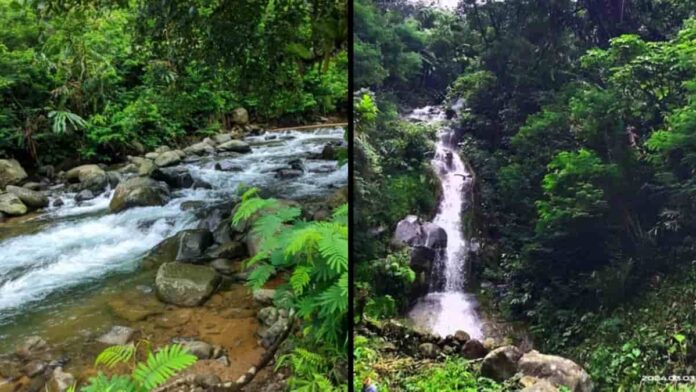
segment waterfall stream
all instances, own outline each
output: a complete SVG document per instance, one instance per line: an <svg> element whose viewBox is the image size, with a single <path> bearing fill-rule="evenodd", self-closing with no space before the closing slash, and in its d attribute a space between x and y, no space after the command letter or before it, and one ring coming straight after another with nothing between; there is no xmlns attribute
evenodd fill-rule
<svg viewBox="0 0 696 392"><path fill-rule="evenodd" d="M50 329L71 317L83 317L80 327L93 327L89 318L93 316L80 313L79 309L87 309L90 298L107 289L136 291L136 283L152 286L152 278L137 279L140 259L154 246L181 230L198 227L207 217L198 208L181 208L184 202L197 202L205 206L219 205L230 200L240 184L258 187L267 195L284 199L304 200L326 196L347 183L347 165L338 167L335 161L316 159L302 159L306 171L298 178L276 179L274 171L287 166L290 160L319 154L326 143L343 140L343 128L329 128L306 132L287 131L246 138L253 148L252 153L237 156L211 155L197 161L182 164L192 176L212 184L212 189L173 189L171 202L163 206L134 208L115 214L109 213L108 206L113 190L81 203L74 202L74 194L55 189L51 195L51 202L59 198L65 202L62 206L48 208L40 214L27 219L0 224L0 341L11 347L23 336L31 334L50 335ZM238 167L233 171L215 170L215 164L226 160ZM105 324L109 320L99 320L96 324ZM65 307L74 307L73 315Z"/></svg>
<svg viewBox="0 0 696 392"><path fill-rule="evenodd" d="M429 106L416 110L410 115L411 119L422 121L440 126L435 153L432 164L442 186L442 196L437 213L432 222L444 229L447 234L447 246L443 254L434 263L430 291L425 297L420 298L409 314L415 323L441 336L451 335L460 330L467 332L472 338L483 339L482 324L477 312L477 303L473 295L466 292L467 257L470 246L468 233L464 232L462 214L465 209L471 207L473 177L457 152L457 142L454 129L449 125L443 109ZM455 106L462 105L459 101Z"/></svg>

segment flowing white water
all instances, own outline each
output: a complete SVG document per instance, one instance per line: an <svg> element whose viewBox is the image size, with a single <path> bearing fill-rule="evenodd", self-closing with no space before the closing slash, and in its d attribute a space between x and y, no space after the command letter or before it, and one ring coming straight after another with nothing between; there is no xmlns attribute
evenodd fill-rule
<svg viewBox="0 0 696 392"><path fill-rule="evenodd" d="M253 146L253 153L232 157L217 156L205 158L197 162L184 164L194 178L199 178L211 184L213 189L186 189L173 192L171 201L166 206L133 208L114 215L107 212L112 191L86 202L76 204L73 194L66 193L54 195L51 199L60 198L66 202L63 206L51 209L35 219L45 221L40 230L0 240L0 326L11 324L15 316L60 302L61 296L71 295L77 288L101 282L110 275L136 270L143 255L162 240L181 230L196 227L201 220L193 210L182 210L181 204L186 201L202 201L208 204L229 200L240 184L258 187L274 197L289 199L301 199L330 194L334 189L347 184L347 165L338 168L334 161L304 160L306 171L301 177L281 180L274 177L274 169L287 166L288 161L321 151L326 142L339 140L344 136L341 127L307 132L269 133L263 136L247 139ZM219 171L214 169L216 162L229 161L239 166L240 171ZM0 327L0 338L4 335Z"/></svg>
<svg viewBox="0 0 696 392"><path fill-rule="evenodd" d="M431 292L419 300L410 313L410 317L418 324L441 336L453 335L457 330L464 330L473 338L479 339L483 337L481 321L476 311L477 305L475 298L465 292L465 284L467 255L469 248L469 239L463 231L462 211L470 206L472 181L472 175L457 152L454 130L447 125L443 111L433 107L425 107L414 111L410 117L416 120L440 124L439 138L432 164L439 178L442 188L442 199L433 222L447 232L447 246L440 260L436 260L432 273L436 275L433 282L445 282L431 285Z"/></svg>

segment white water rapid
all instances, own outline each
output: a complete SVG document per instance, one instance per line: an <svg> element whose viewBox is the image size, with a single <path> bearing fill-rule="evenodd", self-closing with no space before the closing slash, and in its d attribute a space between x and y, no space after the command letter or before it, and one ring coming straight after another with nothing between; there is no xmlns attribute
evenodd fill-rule
<svg viewBox="0 0 696 392"><path fill-rule="evenodd" d="M304 200L328 195L347 183L347 164L337 168L336 162L317 159L304 159L310 154L319 154L326 142L343 140L343 128L329 128L306 132L288 131L247 138L253 149L251 153L233 157L221 155L204 157L198 161L182 164L194 177L212 184L212 189L185 189L172 191L172 200L165 206L134 208L115 214L107 212L112 190L80 205L74 201L74 194L56 192L51 197L52 201L59 198L65 202L63 206L50 208L42 214L21 223L0 223L0 341L9 336L6 329L19 322L18 317L31 313L45 312L65 300L88 295L109 280L121 280L138 269L139 262L148 251L164 239L184 229L197 227L207 217L195 208L182 208L182 203L197 201L207 206L224 203L232 198L240 184L258 187L267 195L285 199ZM302 176L289 179L275 179L274 169L287 167L289 160L301 158L306 169ZM226 160L237 166L236 171L215 171L215 164Z"/></svg>
<svg viewBox="0 0 696 392"><path fill-rule="evenodd" d="M410 116L411 119L436 124L441 127L432 164L442 185L442 197L437 214L432 222L444 229L447 234L447 246L441 260L436 260L432 273L437 284L431 284L431 292L419 300L409 314L415 323L443 337L454 334L458 329L466 332L474 339L483 339L482 324L477 312L477 303L473 295L465 292L465 284L467 256L470 245L467 233L463 232L462 212L469 207L472 195L472 175L457 152L457 144L455 132L448 124L443 111L439 108L429 106L415 110Z"/></svg>

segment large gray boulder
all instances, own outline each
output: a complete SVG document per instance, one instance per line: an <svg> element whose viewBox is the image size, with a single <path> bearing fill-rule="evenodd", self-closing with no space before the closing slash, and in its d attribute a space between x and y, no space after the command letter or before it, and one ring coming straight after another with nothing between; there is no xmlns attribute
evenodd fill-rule
<svg viewBox="0 0 696 392"><path fill-rule="evenodd" d="M71 182L80 182L79 190L88 189L96 192L100 192L108 185L108 178L105 171L102 168L95 164L85 164L87 165L82 165L69 170L66 174L66 179Z"/></svg>
<svg viewBox="0 0 696 392"><path fill-rule="evenodd" d="M188 154L201 155L212 154L215 152L215 148L210 144L206 142L199 142L185 148L183 151Z"/></svg>
<svg viewBox="0 0 696 392"><path fill-rule="evenodd" d="M416 216L410 215L398 222L392 241L392 245L399 247L409 246L412 247L421 246L433 249L442 249L446 248L447 242L447 234L445 230L436 224L428 222L424 222Z"/></svg>
<svg viewBox="0 0 696 392"><path fill-rule="evenodd" d="M251 148L249 144L243 141L239 140L231 140L221 144L216 147L220 151L228 151L242 153L247 153L251 152Z"/></svg>
<svg viewBox="0 0 696 392"><path fill-rule="evenodd" d="M573 392L590 392L594 389L590 377L584 369L569 359L558 356L542 354L535 350L532 350L522 356L518 363L519 371L525 376L533 377L545 380L557 386L566 386Z"/></svg>
<svg viewBox="0 0 696 392"><path fill-rule="evenodd" d="M152 178L159 181L163 181L172 188L191 188L194 184L194 179L185 167L174 167L172 168L158 168L153 171L151 175Z"/></svg>
<svg viewBox="0 0 696 392"><path fill-rule="evenodd" d="M28 189L28 188L9 185L6 188L7 192L16 195L27 207L34 208L43 208L49 205L49 199L43 193Z"/></svg>
<svg viewBox="0 0 696 392"><path fill-rule="evenodd" d="M23 179L27 178L27 173L19 163L19 162L13 159L0 159L0 190L4 189L8 185L16 184L23 180Z"/></svg>
<svg viewBox="0 0 696 392"><path fill-rule="evenodd" d="M205 251L213 244L214 240L211 232L206 229L193 229L189 230L185 230L179 234L179 243L176 257L176 261L187 262L199 262L204 260Z"/></svg>
<svg viewBox="0 0 696 392"><path fill-rule="evenodd" d="M485 356L481 365L481 375L494 380L501 382L511 377L517 373L518 363L523 354L516 346L503 346L492 351Z"/></svg>
<svg viewBox="0 0 696 392"><path fill-rule="evenodd" d="M28 209L26 205L15 195L11 193L4 193L0 195L0 212L8 215L15 216L23 215L27 213Z"/></svg>
<svg viewBox="0 0 696 392"><path fill-rule="evenodd" d="M119 212L133 207L164 205L168 202L170 198L169 191L166 185L162 183L146 177L137 177L126 180L117 186L109 205L111 212Z"/></svg>
<svg viewBox="0 0 696 392"><path fill-rule="evenodd" d="M245 108L239 107L241 108L237 108L232 111L232 123L240 125L244 125L248 124L249 120L248 112Z"/></svg>
<svg viewBox="0 0 696 392"><path fill-rule="evenodd" d="M171 262L173 263L165 263L160 266L157 273L155 282L157 295L162 301L181 306L196 306L202 304L215 290L220 280L220 278L213 268L207 266L203 266L185 263Z"/></svg>
<svg viewBox="0 0 696 392"><path fill-rule="evenodd" d="M154 162L156 166L160 167L164 167L174 165L180 162L182 158L180 154L176 151L167 151L160 154L155 158Z"/></svg>

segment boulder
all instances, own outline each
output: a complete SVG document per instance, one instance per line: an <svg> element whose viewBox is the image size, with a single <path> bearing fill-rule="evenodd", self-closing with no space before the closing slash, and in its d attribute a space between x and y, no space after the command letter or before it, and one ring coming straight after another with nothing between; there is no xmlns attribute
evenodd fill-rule
<svg viewBox="0 0 696 392"><path fill-rule="evenodd" d="M263 329L258 333L262 340L262 346L266 348L270 347L285 331L289 326L289 320L284 317L280 317L269 327Z"/></svg>
<svg viewBox="0 0 696 392"><path fill-rule="evenodd" d="M205 142L200 142L187 147L183 151L188 154L201 155L212 154L215 152L215 148L209 144Z"/></svg>
<svg viewBox="0 0 696 392"><path fill-rule="evenodd" d="M176 151L167 151L158 155L154 162L157 167L164 167L173 165L178 164L181 160L180 154Z"/></svg>
<svg viewBox="0 0 696 392"><path fill-rule="evenodd" d="M215 164L215 170L224 171L240 172L244 170L244 168L241 164L235 163L228 161L222 161Z"/></svg>
<svg viewBox="0 0 696 392"><path fill-rule="evenodd" d="M199 360L211 359L213 354L213 346L205 342L201 341L194 340L192 341L181 341L180 344L190 353L196 356Z"/></svg>
<svg viewBox="0 0 696 392"><path fill-rule="evenodd" d="M26 205L15 194L9 193L0 194L0 212L8 215L15 216L23 215L27 213L28 209Z"/></svg>
<svg viewBox="0 0 696 392"><path fill-rule="evenodd" d="M157 147L154 151L155 153L160 154L162 153L171 151L171 148L165 145Z"/></svg>
<svg viewBox="0 0 696 392"><path fill-rule="evenodd" d="M164 182L171 187L176 188L189 188L193 186L194 182L193 178L186 168L180 167L176 167L172 168L158 168L153 171L151 175L153 179Z"/></svg>
<svg viewBox="0 0 696 392"><path fill-rule="evenodd" d="M113 326L110 331L103 335L98 338L97 341L103 344L111 346L116 345L124 345L131 341L135 333L135 330L131 328L123 326Z"/></svg>
<svg viewBox="0 0 696 392"><path fill-rule="evenodd" d="M226 275L231 275L239 271L241 268L239 261L234 261L227 259L221 258L213 260L210 264L210 266L220 273Z"/></svg>
<svg viewBox="0 0 696 392"><path fill-rule="evenodd" d="M454 335L454 339L458 341L459 343L464 344L468 341L470 340L470 335L466 332L462 330L457 330Z"/></svg>
<svg viewBox="0 0 696 392"><path fill-rule="evenodd" d="M10 185L6 186L6 191L13 194L19 198L27 207L36 208L43 208L49 205L49 198L42 193L27 188Z"/></svg>
<svg viewBox="0 0 696 392"><path fill-rule="evenodd" d="M275 289L258 289L253 292L253 296L254 300L255 300L261 304L268 305L272 305L275 295Z"/></svg>
<svg viewBox="0 0 696 392"><path fill-rule="evenodd" d="M275 172L275 177L281 179L287 179L296 178L301 176L305 173L301 170L293 169L280 169Z"/></svg>
<svg viewBox="0 0 696 392"><path fill-rule="evenodd" d="M111 212L119 212L134 207L163 205L167 203L170 198L169 191L166 185L146 177L136 177L127 180L119 184L116 188L109 205Z"/></svg>
<svg viewBox="0 0 696 392"><path fill-rule="evenodd" d="M249 120L248 111L244 108L240 107L233 110L231 114L231 119L234 124L240 125L244 125L248 124Z"/></svg>
<svg viewBox="0 0 696 392"><path fill-rule="evenodd" d="M220 151L230 151L240 153L247 153L251 152L251 148L249 144L243 141L237 140L231 140L221 144L216 147Z"/></svg>
<svg viewBox="0 0 696 392"><path fill-rule="evenodd" d="M437 225L429 222L422 222L417 216L411 215L398 222L392 241L393 245L398 247L409 246L421 246L433 249L442 249L446 248L447 242L447 236L446 231Z"/></svg>
<svg viewBox="0 0 696 392"><path fill-rule="evenodd" d="M11 159L0 159L0 190L4 189L8 185L17 184L21 181L28 177L26 172L17 160Z"/></svg>
<svg viewBox="0 0 696 392"><path fill-rule="evenodd" d="M501 382L511 377L517 373L518 363L523 354L516 346L503 346L492 351L486 355L482 362L480 371L482 376Z"/></svg>
<svg viewBox="0 0 696 392"><path fill-rule="evenodd" d="M419 352L423 357L428 358L435 358L439 355L440 350L438 346L432 343L421 343L418 348Z"/></svg>
<svg viewBox="0 0 696 392"><path fill-rule="evenodd" d="M219 244L223 244L231 241L233 237L232 229L229 220L222 220L218 225L213 232L213 237L215 242Z"/></svg>
<svg viewBox="0 0 696 392"><path fill-rule="evenodd" d="M74 385L76 380L74 376L70 373L64 372L62 367L58 367L54 369L50 379L47 385L47 392L65 392Z"/></svg>
<svg viewBox="0 0 696 392"><path fill-rule="evenodd" d="M246 245L236 241L232 241L218 246L208 251L208 255L212 258L223 258L235 260L235 259L239 259L247 255Z"/></svg>
<svg viewBox="0 0 696 392"><path fill-rule="evenodd" d="M205 257L205 252L213 243L213 237L211 232L206 229L192 229L190 230L185 230L179 234L179 243L176 257L176 261L185 262L200 262L211 257Z"/></svg>
<svg viewBox="0 0 696 392"><path fill-rule="evenodd" d="M84 182L90 180L95 181L94 179L104 176L105 178L105 171L99 166L95 164L86 164L71 169L67 172L65 176L68 181L73 182Z"/></svg>
<svg viewBox="0 0 696 392"><path fill-rule="evenodd" d="M262 238L258 235L250 231L250 232L246 234L245 239L245 244L248 251L249 256L252 257L256 255L261 249L261 244Z"/></svg>
<svg viewBox="0 0 696 392"><path fill-rule="evenodd" d="M145 158L149 160L155 160L159 155L159 153L154 152L150 152L146 154L145 153Z"/></svg>
<svg viewBox="0 0 696 392"><path fill-rule="evenodd" d="M321 154L321 158L324 160L336 160L337 158L337 154L336 147L331 143L327 144L326 144L322 150Z"/></svg>
<svg viewBox="0 0 696 392"><path fill-rule="evenodd" d="M95 198L95 196L91 190L87 189L85 189L77 194L74 199L79 202L82 201L90 200Z"/></svg>
<svg viewBox="0 0 696 392"><path fill-rule="evenodd" d="M593 385L589 376L584 369L571 360L558 356L542 354L535 350L532 350L522 356L517 365L520 371L523 375L545 380L557 386L566 386L573 392L591 392L593 389Z"/></svg>
<svg viewBox="0 0 696 392"><path fill-rule="evenodd" d="M158 270L155 282L157 295L162 301L176 305L183 306L196 306L201 304L214 292L218 285L220 278L213 268L206 266L202 266L184 263L171 262L162 264Z"/></svg>
<svg viewBox="0 0 696 392"><path fill-rule="evenodd" d="M524 377L521 381L522 384L529 383L521 392L557 392L560 390L551 383L545 380L540 380L532 378L527 378L526 381Z"/></svg>
<svg viewBox="0 0 696 392"><path fill-rule="evenodd" d="M480 341L475 339L471 339L466 342L463 346L461 351L463 356L467 359L475 359L482 358L486 355L487 351L483 345Z"/></svg>
<svg viewBox="0 0 696 392"><path fill-rule="evenodd" d="M157 167L153 161L149 159L146 159L142 160L138 167L138 171L137 171L139 176L150 176Z"/></svg>
<svg viewBox="0 0 696 392"><path fill-rule="evenodd" d="M225 143L231 140L232 140L232 138L230 134L224 133L222 134L218 134L213 136L213 140L214 140L216 144L220 144Z"/></svg>
<svg viewBox="0 0 696 392"><path fill-rule="evenodd" d="M35 191L38 191L44 188L44 184L36 182L27 182L22 185L23 189L24 188Z"/></svg>
<svg viewBox="0 0 696 392"><path fill-rule="evenodd" d="M259 310L258 315L258 319L263 326L269 327L273 325L279 318L279 314L278 309L272 306L268 306L263 308Z"/></svg>
<svg viewBox="0 0 696 392"><path fill-rule="evenodd" d="M48 347L47 342L42 338L38 336L29 336L23 343L17 347L15 352L19 358L27 358L38 353L45 351Z"/></svg>

